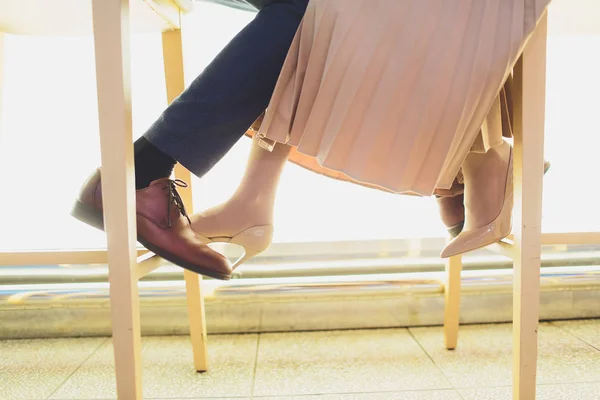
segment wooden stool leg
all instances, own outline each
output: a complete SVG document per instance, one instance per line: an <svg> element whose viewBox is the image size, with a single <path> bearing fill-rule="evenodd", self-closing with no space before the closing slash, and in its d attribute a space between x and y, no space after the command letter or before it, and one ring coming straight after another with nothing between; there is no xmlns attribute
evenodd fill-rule
<svg viewBox="0 0 600 400"><path fill-rule="evenodd" d="M460 315L461 278L462 262L462 256L459 255L448 258L446 261L445 270L446 274L445 297L444 322L444 338L445 346L448 350L452 350L456 348L457 344Z"/></svg>
<svg viewBox="0 0 600 400"><path fill-rule="evenodd" d="M201 276L190 271L184 270L184 277L186 284L186 292L189 322L195 369L200 372L208 370L207 355L207 338L204 305L204 300L201 293ZM180 30L164 32L162 36L165 76L168 102L170 103L183 91L185 86L181 34ZM178 164L175 171L175 177L188 182L189 186L181 190L181 196L189 213L193 213L193 203L191 187L191 174L182 166Z"/></svg>
<svg viewBox="0 0 600 400"><path fill-rule="evenodd" d="M101 142L104 218L107 235L110 293L117 390L118 399L137 400L142 398L141 377L141 349L138 284L134 269L136 265L136 232L132 132L132 120L130 98L130 66L128 12L129 0L92 0L94 31L100 135Z"/></svg>
<svg viewBox="0 0 600 400"><path fill-rule="evenodd" d="M546 46L547 20L544 15L536 30L533 34L515 68L515 80L517 91L515 110L515 182L515 233L513 321L513 400L534 400L536 391L536 374L539 314L542 198L545 104Z"/></svg>

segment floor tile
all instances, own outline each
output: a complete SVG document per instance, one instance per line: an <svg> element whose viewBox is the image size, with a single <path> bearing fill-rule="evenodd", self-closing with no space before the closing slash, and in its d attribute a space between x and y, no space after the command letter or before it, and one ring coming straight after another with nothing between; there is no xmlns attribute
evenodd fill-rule
<svg viewBox="0 0 600 400"><path fill-rule="evenodd" d="M538 385L536 396L537 400L598 400L600 391L600 383L575 383L577 384ZM495 388L460 389L460 393L464 400L512 400L512 387L497 387Z"/></svg>
<svg viewBox="0 0 600 400"><path fill-rule="evenodd" d="M261 334L255 384L254 396L309 394L348 393L451 388L448 382L405 329L317 332L270 334Z"/></svg>
<svg viewBox="0 0 600 400"><path fill-rule="evenodd" d="M460 393L464 400L512 400L512 389L509 385L504 387L481 388L467 389L459 389L459 393Z"/></svg>
<svg viewBox="0 0 600 400"><path fill-rule="evenodd" d="M55 390L107 339L103 338L87 338L85 339L64 339L18 340L0 341L0 397L7 400L30 399L45 399Z"/></svg>
<svg viewBox="0 0 600 400"><path fill-rule="evenodd" d="M183 398L176 398L179 400L252 400L251 397L192 397L194 398L188 397ZM144 397L144 400L170 400L174 398L156 397L149 397L151 398ZM58 400L88 400L86 399L74 399L69 398L65 399L55 399ZM107 399L94 399L97 400L119 400L115 398L109 398Z"/></svg>
<svg viewBox="0 0 600 400"><path fill-rule="evenodd" d="M600 382L600 351L579 340L563 330L551 324L542 324L540 327L538 380L538 384L552 384L586 382Z"/></svg>
<svg viewBox="0 0 600 400"><path fill-rule="evenodd" d="M509 323L498 325L476 325L460 327L458 348L453 351L446 350L443 345L443 332L441 327L429 328L414 328L410 330L455 387L477 387L510 386L512 381L512 327ZM600 358L595 350L568 333L550 324L541 324L539 331L539 347L538 380L540 384L600 381Z"/></svg>
<svg viewBox="0 0 600 400"><path fill-rule="evenodd" d="M560 321L553 322L553 324L567 331L594 347L600 351L600 320L597 319L593 320Z"/></svg>
<svg viewBox="0 0 600 400"><path fill-rule="evenodd" d="M247 335L217 335L209 337L209 372L197 374L193 369L191 344L188 336L160 337L145 337L142 341L143 394L145 398L169 398L220 397L229 396L238 397L251 396L252 381L258 336L254 334ZM51 399L95 399L116 397L112 343L108 342L91 358L55 393Z"/></svg>
<svg viewBox="0 0 600 400"><path fill-rule="evenodd" d="M453 390L445 390L441 391L435 390L430 390L426 391L414 391L373 393L348 393L340 394L318 395L283 396L258 397L254 397L255 400L461 400L460 396Z"/></svg>

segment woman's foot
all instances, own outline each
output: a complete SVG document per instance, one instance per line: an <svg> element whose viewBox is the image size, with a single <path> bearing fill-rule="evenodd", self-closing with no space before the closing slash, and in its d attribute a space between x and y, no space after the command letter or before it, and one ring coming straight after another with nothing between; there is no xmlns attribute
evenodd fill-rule
<svg viewBox="0 0 600 400"><path fill-rule="evenodd" d="M261 147L259 138L254 136L245 173L236 191L228 201L220 205L190 217L192 229L203 238L205 243L218 242L232 243L243 247L246 253L232 265L233 270L247 260L263 251L270 245L273 234L273 219L275 199L280 178L291 148L287 145L279 144L269 151Z"/></svg>
<svg viewBox="0 0 600 400"><path fill-rule="evenodd" d="M464 203L464 194L460 194L452 197L437 197L437 201L439 208L440 216L449 233L452 238L456 237L463 230L465 214Z"/></svg>
<svg viewBox="0 0 600 400"><path fill-rule="evenodd" d="M463 230L465 217L464 215L465 211L464 206L464 194L460 194L452 197L437 197L437 200L442 221L447 228L448 232L453 239ZM548 172L551 166L550 161L544 161L544 175Z"/></svg>
<svg viewBox="0 0 600 400"><path fill-rule="evenodd" d="M441 256L444 258L474 250L496 242L509 235L512 227L513 185L512 148L506 141L503 144L491 149L486 154L470 153L465 162L462 169L464 177L465 190L464 195L465 219L464 230L443 249Z"/></svg>

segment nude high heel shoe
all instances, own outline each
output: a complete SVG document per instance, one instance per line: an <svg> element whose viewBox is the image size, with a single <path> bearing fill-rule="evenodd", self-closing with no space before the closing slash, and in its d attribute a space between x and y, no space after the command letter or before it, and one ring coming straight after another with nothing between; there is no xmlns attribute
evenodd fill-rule
<svg viewBox="0 0 600 400"><path fill-rule="evenodd" d="M233 270L243 263L267 249L271 243L274 229L272 224L262 225L258 225L243 229L232 235L206 236L201 234L201 220L192 218L192 222L191 227L205 244L214 243L228 243L240 246L244 249L244 254L237 260L233 264L231 268Z"/></svg>
<svg viewBox="0 0 600 400"><path fill-rule="evenodd" d="M445 258L471 251L499 241L510 234L512 227L513 189L513 153L512 148L506 141L503 144L491 149L485 154L470 153L463 167L465 186L465 226L461 233L446 246L441 253L441 257Z"/></svg>
<svg viewBox="0 0 600 400"><path fill-rule="evenodd" d="M440 216L451 238L457 237L464 228L464 194L462 194L450 197L437 197L437 201L439 208ZM549 171L551 164L549 161L544 161L544 175Z"/></svg>

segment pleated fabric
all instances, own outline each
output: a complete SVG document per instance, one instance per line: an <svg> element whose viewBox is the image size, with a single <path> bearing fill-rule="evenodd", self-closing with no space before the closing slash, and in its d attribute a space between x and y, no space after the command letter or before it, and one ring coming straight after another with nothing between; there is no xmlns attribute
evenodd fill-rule
<svg viewBox="0 0 600 400"><path fill-rule="evenodd" d="M503 136L511 136L511 70L550 0L311 0L304 18L292 45L258 133L264 144L271 145L281 143L295 146L289 160L320 174L391 192L421 195L451 194L462 164L469 151L483 152L501 142Z"/></svg>

